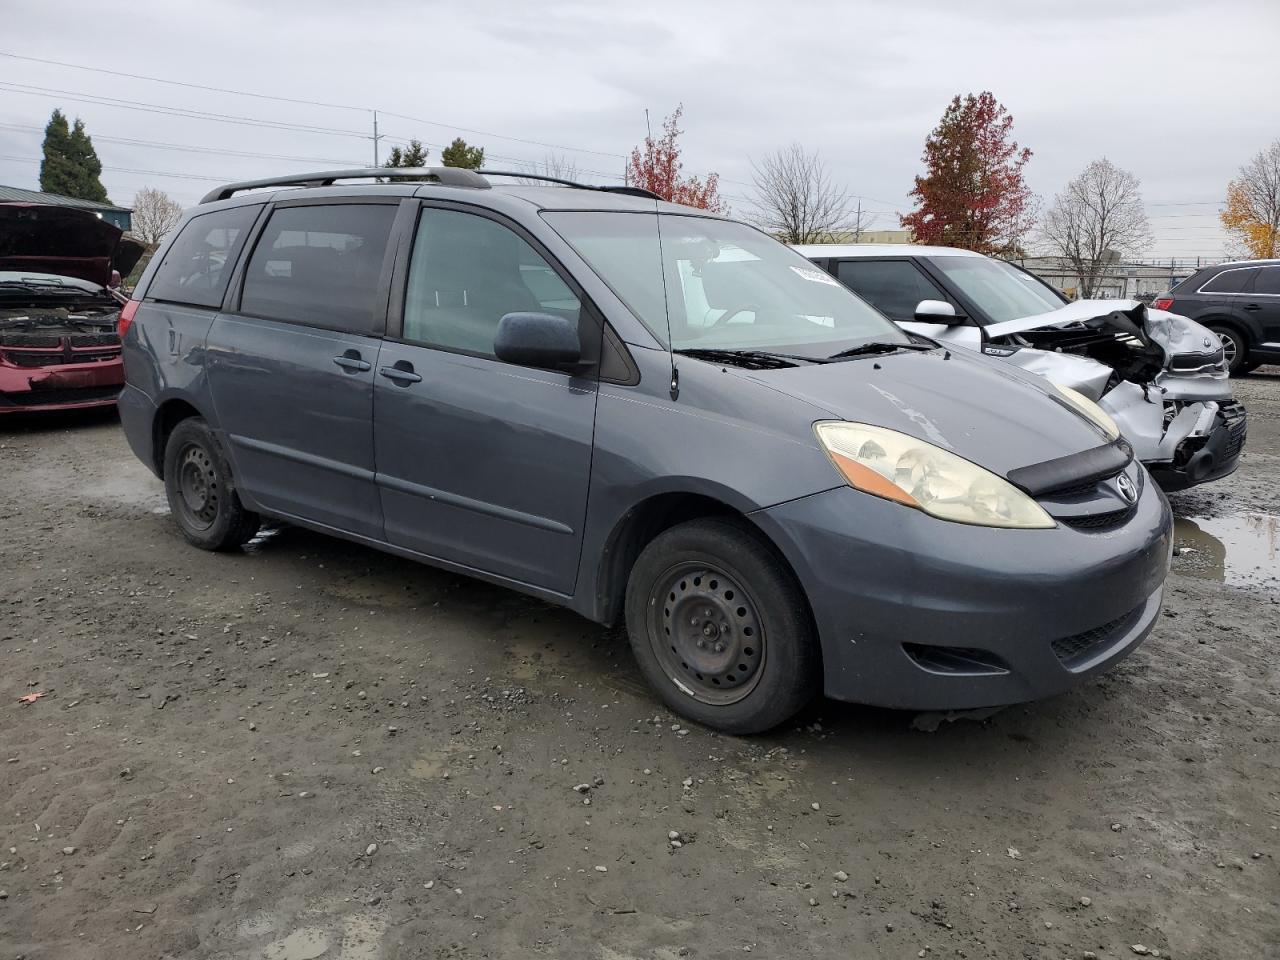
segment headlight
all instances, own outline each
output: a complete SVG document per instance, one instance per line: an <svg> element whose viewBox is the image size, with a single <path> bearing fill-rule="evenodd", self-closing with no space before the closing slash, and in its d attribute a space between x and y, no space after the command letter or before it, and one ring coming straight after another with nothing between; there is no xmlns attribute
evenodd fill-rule
<svg viewBox="0 0 1280 960"><path fill-rule="evenodd" d="M842 421L823 421L815 424L816 437L850 487L913 507L944 520L1000 528L1052 528L1056 523L1034 500L1002 478L962 458L926 442L886 428Z"/></svg>
<svg viewBox="0 0 1280 960"><path fill-rule="evenodd" d="M1053 385L1071 406L1101 429L1107 436L1109 440L1116 440L1120 435L1120 431L1114 420L1097 404L1076 390L1053 382Z"/></svg>

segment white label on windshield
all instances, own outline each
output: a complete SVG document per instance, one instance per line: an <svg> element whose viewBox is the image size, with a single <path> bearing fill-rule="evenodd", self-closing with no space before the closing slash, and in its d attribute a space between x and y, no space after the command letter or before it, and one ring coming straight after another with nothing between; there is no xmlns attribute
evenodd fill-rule
<svg viewBox="0 0 1280 960"><path fill-rule="evenodd" d="M800 277L811 282L827 284L834 286L840 286L840 284L830 275L819 269L802 267L791 265L791 269Z"/></svg>

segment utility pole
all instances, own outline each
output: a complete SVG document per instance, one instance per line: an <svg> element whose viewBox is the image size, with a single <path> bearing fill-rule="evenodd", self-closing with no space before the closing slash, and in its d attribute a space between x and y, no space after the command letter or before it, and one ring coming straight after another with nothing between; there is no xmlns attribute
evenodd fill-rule
<svg viewBox="0 0 1280 960"><path fill-rule="evenodd" d="M373 163L374 167L380 166L379 159L379 152L378 148L380 137L378 130L378 115L376 110L372 111L373 117L373 134L372 138L373 146Z"/></svg>
<svg viewBox="0 0 1280 960"><path fill-rule="evenodd" d="M861 243L862 223L861 199L859 196L855 218L855 243Z"/></svg>

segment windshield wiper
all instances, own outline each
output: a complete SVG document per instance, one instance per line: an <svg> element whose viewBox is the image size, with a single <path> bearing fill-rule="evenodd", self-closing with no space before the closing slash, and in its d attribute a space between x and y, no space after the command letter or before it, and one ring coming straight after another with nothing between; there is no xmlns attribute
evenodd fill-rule
<svg viewBox="0 0 1280 960"><path fill-rule="evenodd" d="M869 341L860 345L843 350L831 355L828 359L834 360L869 354L882 354L895 352L899 350L909 350L922 351L935 349L937 345L908 342Z"/></svg>
<svg viewBox="0 0 1280 960"><path fill-rule="evenodd" d="M794 367L800 362L826 362L821 358L815 358L753 350L706 348L685 348L672 351L677 354L711 362L727 362L748 368L763 369L772 369Z"/></svg>

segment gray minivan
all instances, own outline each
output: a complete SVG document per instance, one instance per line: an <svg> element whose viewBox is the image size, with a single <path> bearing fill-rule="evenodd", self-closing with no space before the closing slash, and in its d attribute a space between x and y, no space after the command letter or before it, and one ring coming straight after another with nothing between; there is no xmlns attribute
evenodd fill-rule
<svg viewBox="0 0 1280 960"><path fill-rule="evenodd" d="M786 720L820 690L837 699L911 709L967 708L1023 701L1055 693L1112 665L1142 642L1158 616L1172 539L1169 507L1107 415L1087 399L1017 369L904 332L804 258L751 226L624 188L490 184L511 175L436 168L332 172L225 186L190 211L145 273L121 320L127 383L118 405L131 448L165 483L174 518L188 541L207 549L238 548L268 516L521 590L606 624L625 621L639 666L665 702L688 717L728 732L758 732Z"/></svg>

